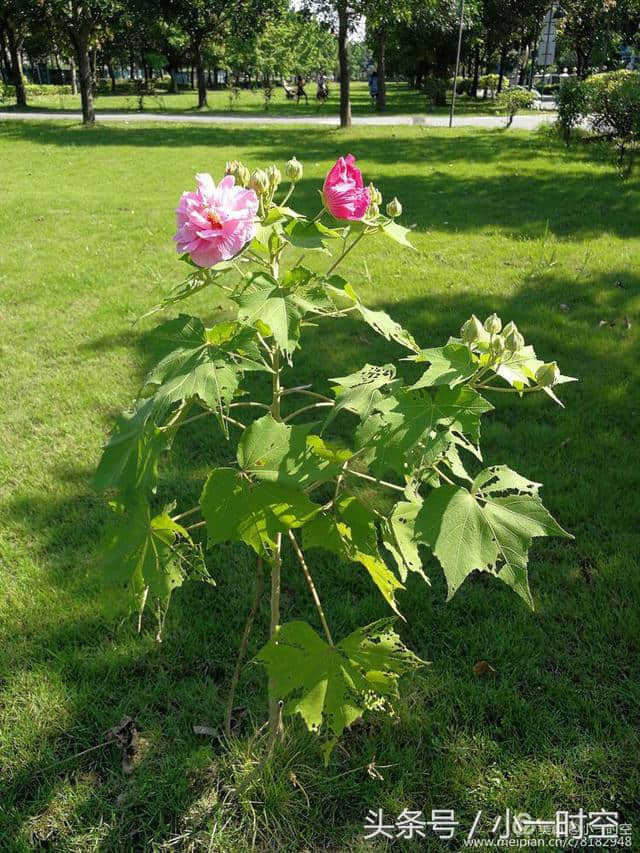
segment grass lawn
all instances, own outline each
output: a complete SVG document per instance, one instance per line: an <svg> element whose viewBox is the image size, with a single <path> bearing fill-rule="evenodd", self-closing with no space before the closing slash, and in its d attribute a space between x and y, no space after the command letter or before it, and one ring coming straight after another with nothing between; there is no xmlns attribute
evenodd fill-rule
<svg viewBox="0 0 640 853"><path fill-rule="evenodd" d="M544 135L513 131L355 128L348 133L323 128L95 127L20 122L0 124L0 293L2 388L0 435L0 844L1 850L249 850L365 851L362 826L367 810L381 808L392 821L404 809L454 809L465 834L480 809L484 830L508 808L548 820L558 810L615 810L634 825L640 850L640 529L639 477L640 179L623 181L594 147L567 150ZM262 670L246 666L237 700L246 709L233 750L192 732L192 725L219 726L238 639L249 606L253 567L245 552L222 547L210 559L217 586L187 585L174 595L161 645L155 642L152 618L138 637L133 622L99 592L93 568L108 509L89 484L103 441L118 411L129 403L149 362L148 334L155 320L131 324L185 273L173 251L174 207L196 171L220 173L226 160L237 156L252 166L273 159L281 166L294 152L305 164L299 207L315 213L319 182L336 155L351 150L386 197L399 196L418 251L410 254L381 239L366 260L358 247L342 268L370 305L390 311L424 346L442 343L472 312L514 320L541 355L581 381L562 389L566 410L539 396L494 400L498 410L485 420L484 447L487 463L504 462L544 485L543 501L576 540L537 540L530 557L534 613L508 588L485 576L471 578L448 605L442 573L430 562L431 588L412 578L398 602L408 621L399 628L403 641L433 665L405 679L396 720L369 720L346 734L325 771L314 739L296 722L246 802L232 794L254 753L252 736L264 718L265 688ZM299 362L299 379L328 387L327 380L399 353L361 325L345 322L309 332L312 342ZM384 602L367 578L316 558L316 577L337 635L387 614ZM226 458L225 443L201 420L179 441L163 492L189 507L206 464ZM124 776L113 744L86 754L125 713L135 718L145 742L142 763L131 777ZM317 619L300 571L285 566L283 618ZM265 601L250 648L257 652L269 624ZM444 843L431 835L421 850L460 850L462 839ZM475 678L472 665L484 658L498 671L495 678ZM186 309L213 315L209 290Z"/></svg>
<svg viewBox="0 0 640 853"><path fill-rule="evenodd" d="M229 90L208 91L208 108L200 112L223 113L233 112L244 115L285 115L298 116L339 115L339 83L330 83L330 96L325 105L318 105L315 99L316 84L311 80L306 86L309 104L287 99L281 86L274 88L269 110L265 112L262 89L241 89L236 100ZM428 104L424 94L408 88L407 84L390 82L388 86L387 105L387 114L448 114L449 107L434 107ZM197 94L194 90L175 94L164 92L152 97L145 97L143 104L145 111L160 112L197 112ZM32 97L29 101L29 108L37 111L46 110L81 110L80 96L52 94ZM139 107L138 97L133 94L110 94L97 96L95 102L96 112L138 111ZM460 115L496 115L496 105L489 99L473 99L466 96L456 96L456 113ZM375 115L366 82L351 82L352 115Z"/></svg>

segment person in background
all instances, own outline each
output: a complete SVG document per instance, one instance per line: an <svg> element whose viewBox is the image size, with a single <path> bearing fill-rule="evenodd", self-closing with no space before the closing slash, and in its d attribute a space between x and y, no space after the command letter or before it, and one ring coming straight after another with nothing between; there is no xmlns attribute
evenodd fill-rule
<svg viewBox="0 0 640 853"><path fill-rule="evenodd" d="M301 97L304 97L306 105L308 102L308 98L304 88L304 81L301 75L298 75L296 82L296 100L298 104Z"/></svg>
<svg viewBox="0 0 640 853"><path fill-rule="evenodd" d="M371 73L369 77L369 88L370 96L372 101L372 105L375 109L377 103L378 89L378 79L377 70L374 69Z"/></svg>

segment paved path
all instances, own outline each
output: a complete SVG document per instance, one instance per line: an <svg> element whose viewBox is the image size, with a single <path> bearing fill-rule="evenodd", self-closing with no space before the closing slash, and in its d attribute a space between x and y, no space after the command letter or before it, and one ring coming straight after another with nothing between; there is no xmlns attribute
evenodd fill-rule
<svg viewBox="0 0 640 853"><path fill-rule="evenodd" d="M196 124L311 125L338 126L338 119L334 116L293 116L210 114L154 113L149 112L131 113L124 112L119 113L97 112L96 116L97 122L122 122L126 123L155 122L163 122ZM353 126L414 126L447 127L449 119L447 115L375 115L375 116L353 116ZM79 122L82 114L74 112L0 112L0 120L73 120ZM515 116L512 128L532 130L556 120L556 113L545 111L541 113ZM454 127L469 126L487 128L505 127L505 118L500 116L462 116L454 118Z"/></svg>

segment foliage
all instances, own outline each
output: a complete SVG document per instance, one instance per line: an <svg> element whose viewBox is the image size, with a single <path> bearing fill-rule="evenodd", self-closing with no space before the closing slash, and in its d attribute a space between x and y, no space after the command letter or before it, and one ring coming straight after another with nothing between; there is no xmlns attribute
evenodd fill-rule
<svg viewBox="0 0 640 853"><path fill-rule="evenodd" d="M559 110L558 125L563 138L568 142L574 127L581 121L585 122L592 131L614 140L618 153L618 166L623 165L625 154L629 152L629 170L631 170L633 150L640 139L640 72L621 70L593 75L584 81L570 81L562 86L559 93Z"/></svg>
<svg viewBox="0 0 640 853"><path fill-rule="evenodd" d="M371 205L361 220L324 222L326 210L309 220L291 209L289 201L301 174L300 164L292 160L284 170L292 179L287 188L280 188L281 172L274 166L253 172L251 183L260 204L254 236L234 258L210 269L196 269L167 302L183 301L206 289L216 301L224 296L233 311L212 327L188 313L162 323L152 336L158 360L145 379L134 410L121 418L106 448L96 475L96 485L114 493L122 524L111 536L102 566L108 578L129 591L140 613L147 605L156 609L161 623L172 589L189 576L207 577L189 531L205 525L209 549L226 542L244 542L271 571L271 636L258 658L268 671L272 739L279 735L279 701L287 714L300 713L310 730L323 734L325 760L341 733L367 710L388 710L401 674L423 663L404 647L388 619L362 627L335 644L311 574L308 555L320 548L366 572L396 615L400 615L398 596L410 572L428 580L422 552L431 552L442 565L451 596L473 571L486 572L505 583L532 606L527 574L528 551L534 536L567 535L545 510L538 495L539 485L503 466L481 467L480 420L493 407L482 393L507 392L520 396L541 390L559 403L553 387L571 380L538 359L512 322L506 328L494 314L482 324L472 316L444 347L424 348L385 312L367 309L351 284L334 271L360 241L378 235L409 248L408 231L378 209L376 188L370 190ZM333 378L333 398L284 379L290 374L307 326L339 321L350 314L403 351L397 364L365 365L349 375ZM171 448L176 432L205 417L229 440L227 458L209 468L198 505L173 514L164 506L152 509L163 457ZM280 624L280 579L286 543L291 546L315 601L325 641L301 621ZM214 226L201 237L215 241L220 213L206 204L227 204L212 188L200 201ZM320 258L338 248L324 273L303 264L303 258L314 251ZM264 392L250 398L247 392L251 378L263 380ZM235 160L227 169L241 181L248 170ZM360 174L352 163L355 194ZM239 434L234 454L230 433Z"/></svg>
<svg viewBox="0 0 640 853"><path fill-rule="evenodd" d="M577 78L571 78L560 86L557 95L558 129L564 141L568 144L571 138L573 131L585 114L586 110L586 92L583 82Z"/></svg>
<svg viewBox="0 0 640 853"><path fill-rule="evenodd" d="M530 108L534 101L534 97L533 93L525 89L513 87L515 88L508 88L499 95L498 100L498 107L506 113L507 117L507 127L510 127L516 114L522 110Z"/></svg>
<svg viewBox="0 0 640 853"><path fill-rule="evenodd" d="M434 106L442 106L446 105L447 88L445 80L436 76L430 75L425 78L423 85L424 90L428 103Z"/></svg>

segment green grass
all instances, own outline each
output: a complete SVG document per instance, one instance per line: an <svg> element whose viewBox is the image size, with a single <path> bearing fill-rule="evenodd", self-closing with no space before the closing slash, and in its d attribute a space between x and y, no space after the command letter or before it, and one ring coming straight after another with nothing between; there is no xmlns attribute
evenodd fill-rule
<svg viewBox="0 0 640 853"><path fill-rule="evenodd" d="M370 128L352 130L167 126L95 127L18 122L0 124L0 286L2 393L0 428L0 846L3 851L43 848L62 851L237 850L366 850L361 826L368 808L382 808L392 819L403 809L453 808L467 830L479 808L487 821L511 808L547 819L558 809L613 809L640 828L640 690L639 459L640 183L636 176L624 182L594 147L566 150L544 135L521 132ZM101 447L118 411L129 403L149 362L148 334L154 320L130 324L185 273L172 251L173 208L197 170L219 173L226 159L241 158L251 166L296 155L306 164L298 205L315 213L319 181L337 153L356 153L368 179L402 200L417 254L380 240L367 256L357 248L343 268L370 305L388 310L426 346L444 341L472 313L513 319L544 358L556 360L581 382L563 389L566 410L538 397L500 400L484 429L485 459L508 464L544 484L544 502L576 540L537 540L530 560L535 613L507 588L487 577L472 577L448 605L441 572L430 563L433 587L414 581L400 598L402 640L433 665L404 680L397 719L367 721L346 735L325 771L315 742L297 722L289 725L285 747L266 767L248 802L232 792L256 754L255 729L264 721L265 687L261 670L246 666L238 695L240 737L229 752L217 740L192 734L192 725L219 726L239 633L249 606L252 566L246 552L224 547L210 556L217 587L190 585L176 592L161 644L155 643L152 618L137 637L132 621L100 594L93 569L108 509L89 484ZM318 384L399 353L359 325L346 322L313 331L296 375ZM386 613L384 602L362 575L316 559L317 581L337 636ZM225 457L225 444L200 422L180 442L160 498L174 494L187 507L206 465ZM124 777L114 745L80 756L126 713L136 718L147 747L133 776ZM286 563L282 618L316 618L300 572ZM495 679L475 678L472 667L483 658L497 669ZM257 651L269 623L265 604L250 649ZM459 850L462 842L438 842L432 835L422 850ZM204 293L191 308L211 316L218 306ZM366 771L371 761L381 767L382 780Z"/></svg>
<svg viewBox="0 0 640 853"><path fill-rule="evenodd" d="M230 91L218 90L208 92L208 108L199 112L224 113L232 112L242 115L275 115L296 116L339 115L339 83L330 83L330 96L325 105L318 105L315 99L316 85L312 80L306 86L309 104L287 99L282 87L274 87L269 110L265 111L262 89L241 89L238 98L230 101ZM429 105L424 94L409 89L405 83L392 83L388 84L387 113L391 115L404 114L448 114L449 107L434 107ZM173 113L178 112L197 112L197 92L189 91L172 94L162 91L156 96L144 98L144 111ZM29 108L36 111L47 110L81 110L80 96L51 94L31 97L29 101ZM96 112L136 112L139 108L139 98L133 94L106 94L95 97ZM496 104L490 100L474 99L459 95L456 99L456 114L461 115L496 115ZM366 82L351 82L352 114L358 116L375 115Z"/></svg>

